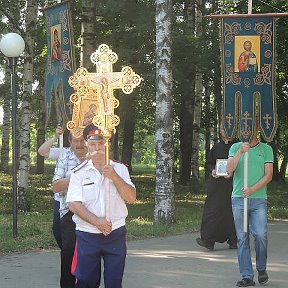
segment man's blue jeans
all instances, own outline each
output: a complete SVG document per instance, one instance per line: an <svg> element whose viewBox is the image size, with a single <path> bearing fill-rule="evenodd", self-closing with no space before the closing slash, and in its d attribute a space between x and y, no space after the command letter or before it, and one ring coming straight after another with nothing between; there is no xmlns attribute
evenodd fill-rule
<svg viewBox="0 0 288 288"><path fill-rule="evenodd" d="M254 238L254 244L256 255L256 267L257 271L261 271L266 270L267 258L267 246L268 242L267 237L267 199L258 199L248 198L248 232L243 232L244 204L243 198L238 198L234 197L232 200L232 207L234 219L238 242L238 260L240 273L242 276L242 278L246 278L253 279L254 275L252 265L249 238L250 232Z"/></svg>

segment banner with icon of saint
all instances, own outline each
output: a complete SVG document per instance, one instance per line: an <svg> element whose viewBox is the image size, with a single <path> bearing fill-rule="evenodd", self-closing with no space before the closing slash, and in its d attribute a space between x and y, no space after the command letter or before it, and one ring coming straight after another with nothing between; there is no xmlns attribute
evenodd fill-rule
<svg viewBox="0 0 288 288"><path fill-rule="evenodd" d="M241 16L234 17L221 18L222 42L222 59L223 81L223 120L225 132L230 139L237 137L244 142L249 142L259 130L266 141L272 141L277 128L277 119L275 85L275 24L274 17L258 17L245 15Z"/></svg>
<svg viewBox="0 0 288 288"><path fill-rule="evenodd" d="M52 120L56 120L58 124L65 126L71 116L70 95L74 92L72 87L68 83L69 77L75 72L75 61L73 43L73 36L70 11L70 1L65 1L43 9L46 19L47 41L47 56L46 73L45 92L46 114L46 124Z"/></svg>

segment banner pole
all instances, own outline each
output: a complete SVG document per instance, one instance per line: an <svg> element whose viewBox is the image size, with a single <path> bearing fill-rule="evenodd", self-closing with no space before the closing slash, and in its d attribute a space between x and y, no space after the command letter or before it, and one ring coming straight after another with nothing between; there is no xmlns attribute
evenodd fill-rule
<svg viewBox="0 0 288 288"><path fill-rule="evenodd" d="M60 136L59 134L59 138L58 142L59 141L58 143L60 151L59 156L62 157L63 155L63 149L64 145L63 136L63 132ZM57 127L61 127L63 130L63 125L62 121L58 121Z"/></svg>
<svg viewBox="0 0 288 288"><path fill-rule="evenodd" d="M248 231L248 198L246 197L244 197L244 207L243 224L243 231L246 232ZM248 187L248 152L245 152L244 155L244 188Z"/></svg>
<svg viewBox="0 0 288 288"><path fill-rule="evenodd" d="M244 197L243 202L244 200L244 209L243 214L244 212L243 219L243 231L246 232L248 231L248 201L247 197ZM248 186L248 152L245 152L244 157L244 188L247 188ZM252 0L248 0L248 14L252 14Z"/></svg>
<svg viewBox="0 0 288 288"><path fill-rule="evenodd" d="M248 0L248 14L252 14L252 0Z"/></svg>
<svg viewBox="0 0 288 288"><path fill-rule="evenodd" d="M104 116L105 120L105 131L104 135L105 143L105 165L109 165L110 161L110 153L109 149L110 149L109 139L110 139L112 135L110 131L107 129L108 125L108 116L106 115ZM105 216L107 221L109 221L111 220L110 215L110 183L108 178L106 177L104 178L105 188Z"/></svg>
<svg viewBox="0 0 288 288"><path fill-rule="evenodd" d="M63 155L63 135L62 133L59 137L59 143L60 153L60 157L64 156Z"/></svg>
<svg viewBox="0 0 288 288"><path fill-rule="evenodd" d="M106 177L104 178L105 192L105 217L107 221L110 221L110 185L109 179ZM109 139L104 139L106 140L105 147L105 165L109 165Z"/></svg>

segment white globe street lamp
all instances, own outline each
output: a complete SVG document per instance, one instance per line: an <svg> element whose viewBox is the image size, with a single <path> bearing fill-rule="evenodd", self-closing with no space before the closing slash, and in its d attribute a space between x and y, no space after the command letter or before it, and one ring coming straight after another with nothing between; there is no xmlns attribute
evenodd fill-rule
<svg viewBox="0 0 288 288"><path fill-rule="evenodd" d="M15 33L9 33L2 36L0 43L0 49L3 54L9 59L9 63L11 70L11 85L12 113L11 111L12 119L12 150L13 154L12 158L13 174L12 172L13 181L12 179L13 195L13 238L17 237L17 212L18 208L17 201L17 185L18 187L17 178L17 150L16 129L17 102L16 79L16 69L17 59L23 52L25 48L25 43L23 39L19 34Z"/></svg>
<svg viewBox="0 0 288 288"><path fill-rule="evenodd" d="M7 57L19 57L23 52L25 48L25 43L23 39L19 34L15 33L9 33L2 36L0 44L0 48L3 54Z"/></svg>

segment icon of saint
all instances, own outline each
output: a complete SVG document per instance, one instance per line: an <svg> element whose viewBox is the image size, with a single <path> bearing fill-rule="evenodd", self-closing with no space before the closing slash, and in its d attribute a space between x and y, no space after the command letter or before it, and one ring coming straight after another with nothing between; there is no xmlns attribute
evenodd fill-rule
<svg viewBox="0 0 288 288"><path fill-rule="evenodd" d="M96 108L97 108L95 104L91 104L90 106L89 104L89 109L85 114L83 120L83 126L86 126L92 123L93 117L96 116Z"/></svg>
<svg viewBox="0 0 288 288"><path fill-rule="evenodd" d="M218 168L218 173L223 174L227 173L226 172L226 166L224 162L220 162Z"/></svg>
<svg viewBox="0 0 288 288"><path fill-rule="evenodd" d="M248 40L244 42L243 46L245 51L244 51L240 54L238 62L238 66L239 72L258 72L258 68L257 59L256 55L251 51L252 47L252 45L251 41Z"/></svg>
<svg viewBox="0 0 288 288"><path fill-rule="evenodd" d="M52 60L60 60L61 58L61 44L59 38L59 34L58 29L54 29L53 34L52 51Z"/></svg>

